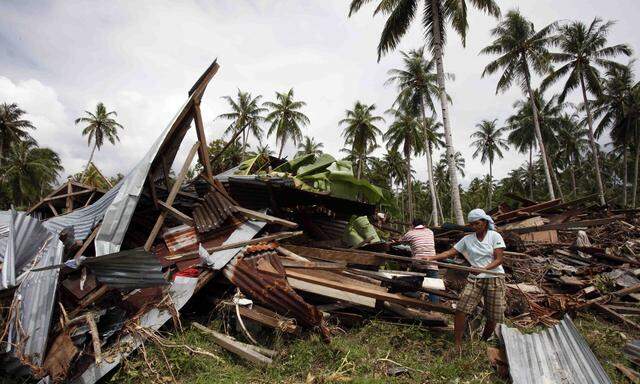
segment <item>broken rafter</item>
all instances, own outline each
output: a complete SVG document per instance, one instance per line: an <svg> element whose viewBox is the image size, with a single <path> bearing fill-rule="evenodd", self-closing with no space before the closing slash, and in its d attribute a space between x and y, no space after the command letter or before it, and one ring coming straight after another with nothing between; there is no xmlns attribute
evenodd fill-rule
<svg viewBox="0 0 640 384"><path fill-rule="evenodd" d="M190 226L194 226L194 220L190 217L174 207L168 205L164 202L158 199L156 202L160 208L165 211L184 224Z"/></svg>
<svg viewBox="0 0 640 384"><path fill-rule="evenodd" d="M172 205L180 189L192 161L199 147L199 142L196 142L192 147L188 154L180 172L176 178L174 185L173 185L165 203L168 207ZM158 217L154 226L150 233L144 246L145 251L149 251L164 222L167 214L166 210L163 210Z"/></svg>

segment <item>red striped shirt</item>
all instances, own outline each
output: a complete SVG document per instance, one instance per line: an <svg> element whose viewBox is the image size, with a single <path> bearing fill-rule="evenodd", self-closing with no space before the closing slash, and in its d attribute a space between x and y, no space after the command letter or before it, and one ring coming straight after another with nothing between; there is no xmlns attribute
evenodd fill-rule
<svg viewBox="0 0 640 384"><path fill-rule="evenodd" d="M402 239L403 242L409 242L413 257L421 259L436 255L434 236L433 232L429 229L423 226L417 226L405 234ZM430 266L427 268L438 270L437 266Z"/></svg>

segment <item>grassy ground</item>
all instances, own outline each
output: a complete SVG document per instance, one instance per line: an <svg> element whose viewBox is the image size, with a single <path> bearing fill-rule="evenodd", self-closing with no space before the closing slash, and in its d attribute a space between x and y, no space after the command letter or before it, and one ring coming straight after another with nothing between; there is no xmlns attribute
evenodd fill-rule
<svg viewBox="0 0 640 384"><path fill-rule="evenodd" d="M257 368L228 353L216 345L204 334L187 326L184 332L174 334L168 339L175 343L198 347L215 354L218 358L188 352L180 348L160 348L151 345L146 348L146 362L141 352L129 359L110 381L120 383L172 382L172 373L178 382L191 384L208 383L336 383L341 382L364 383L498 383L508 382L499 378L489 363L486 354L487 342L469 341L460 356L453 346L452 332L436 332L419 326L394 324L374 320L333 337L331 344L325 344L314 334L307 334L300 338L284 339L278 336L260 340L266 345L281 352L271 367L264 369ZM575 323L614 382L624 383L626 379L613 367L612 363L625 362L621 349L627 341L637 336L587 314L580 314ZM409 367L408 373L393 377L387 375L388 368L399 366ZM215 322L208 325L215 329L221 325ZM148 368L147 363L151 365L153 371Z"/></svg>

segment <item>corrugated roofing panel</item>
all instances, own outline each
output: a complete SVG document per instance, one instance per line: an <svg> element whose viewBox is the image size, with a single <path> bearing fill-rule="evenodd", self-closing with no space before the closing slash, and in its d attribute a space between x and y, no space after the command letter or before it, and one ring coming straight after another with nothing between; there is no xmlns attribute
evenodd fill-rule
<svg viewBox="0 0 640 384"><path fill-rule="evenodd" d="M510 328L503 324L501 326L501 336L505 345L509 366L510 373L514 384L546 384L551 383L574 384L610 384L611 381L595 356L569 317L567 314L560 323L541 332L533 334L523 334L515 328Z"/></svg>
<svg viewBox="0 0 640 384"><path fill-rule="evenodd" d="M42 365L46 348L56 294L59 268L35 272L29 272L16 291L13 304L14 308L10 318L10 325L7 337L7 347L6 351L25 358L32 364L38 366ZM46 251L35 266L39 268L58 264L62 262L64 247L62 241L51 239L47 245Z"/></svg>
<svg viewBox="0 0 640 384"><path fill-rule="evenodd" d="M46 241L52 236L42 224L38 220L27 215L23 212L17 212L13 210L9 212L9 219L6 227L7 231L3 234L0 234L0 261L3 261L2 275L2 279L0 283L0 288L8 288L17 284L16 279L21 271L38 255L44 250L43 247Z"/></svg>
<svg viewBox="0 0 640 384"><path fill-rule="evenodd" d="M109 256L100 256L85 259L84 264L88 266L100 282L114 288L123 289L133 289L149 287L168 284L162 272L162 266L154 254L140 249L121 252L123 253L117 257Z"/></svg>
<svg viewBox="0 0 640 384"><path fill-rule="evenodd" d="M251 239L267 224L265 222L257 221L251 221L251 220L244 223L231 234L223 244L223 245L235 243ZM225 267L229 262L242 248L241 247L214 252L205 257L206 264L211 268L215 270L219 270Z"/></svg>

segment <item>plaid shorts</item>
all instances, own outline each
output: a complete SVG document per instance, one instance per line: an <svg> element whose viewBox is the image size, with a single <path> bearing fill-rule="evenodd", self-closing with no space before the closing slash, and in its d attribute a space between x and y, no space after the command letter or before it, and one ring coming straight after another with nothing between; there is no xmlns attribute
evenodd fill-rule
<svg viewBox="0 0 640 384"><path fill-rule="evenodd" d="M484 307L483 311L487 319L499 323L503 323L505 318L504 314L506 307L505 295L506 291L505 279L502 277L497 277L493 278L469 278L467 283L461 295L457 305L456 310L463 312L470 315L474 313L475 309L482 299L484 299Z"/></svg>

